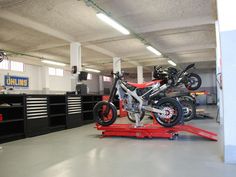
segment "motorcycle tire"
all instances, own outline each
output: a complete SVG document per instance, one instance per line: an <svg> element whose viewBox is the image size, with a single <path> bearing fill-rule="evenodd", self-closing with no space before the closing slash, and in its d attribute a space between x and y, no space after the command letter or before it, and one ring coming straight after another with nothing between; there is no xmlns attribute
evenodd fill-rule
<svg viewBox="0 0 236 177"><path fill-rule="evenodd" d="M104 126L108 126L112 124L116 121L117 117L117 110L115 106L112 103L104 101L100 101L94 106L93 111L95 122L99 124L100 125Z"/></svg>
<svg viewBox="0 0 236 177"><path fill-rule="evenodd" d="M130 112L128 112L127 116L130 121L134 123L136 122L134 115L134 113ZM144 117L145 113L143 110L140 114L140 120L141 122Z"/></svg>
<svg viewBox="0 0 236 177"><path fill-rule="evenodd" d="M185 87L189 90L196 90L200 88L202 83L201 77L197 74L193 73L190 73L188 76L188 80L195 79L196 82L197 80L197 82L196 86L193 86L194 83L189 83L191 84L187 83L185 85Z"/></svg>
<svg viewBox="0 0 236 177"><path fill-rule="evenodd" d="M156 120L159 124L165 127L172 127L182 122L183 116L183 112L181 104L176 100L175 99L166 97L161 99L154 105L153 106L158 109L161 109L169 107L170 109L174 109L174 113L172 117L167 119L168 118L161 117L160 113L153 113Z"/></svg>
<svg viewBox="0 0 236 177"><path fill-rule="evenodd" d="M180 100L180 105L181 103L182 107L187 107L189 112L185 113L183 113L183 117L185 122L192 120L196 115L196 107L194 103L190 100L186 100L182 99L184 100Z"/></svg>

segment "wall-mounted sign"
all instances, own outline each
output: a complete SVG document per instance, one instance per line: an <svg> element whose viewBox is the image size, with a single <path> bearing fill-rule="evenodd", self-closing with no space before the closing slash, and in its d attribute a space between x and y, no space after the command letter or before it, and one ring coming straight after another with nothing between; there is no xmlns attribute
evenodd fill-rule
<svg viewBox="0 0 236 177"><path fill-rule="evenodd" d="M27 88L28 86L29 88L29 79L28 77L24 77L16 76L5 75L4 78L5 86L21 87Z"/></svg>

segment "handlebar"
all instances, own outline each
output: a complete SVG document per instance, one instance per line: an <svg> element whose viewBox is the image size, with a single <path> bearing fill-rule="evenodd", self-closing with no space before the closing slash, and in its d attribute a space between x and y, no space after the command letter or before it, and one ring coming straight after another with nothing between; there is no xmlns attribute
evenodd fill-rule
<svg viewBox="0 0 236 177"><path fill-rule="evenodd" d="M184 70L180 72L179 77L188 70L192 68L194 68L195 64L191 64L187 66Z"/></svg>
<svg viewBox="0 0 236 177"><path fill-rule="evenodd" d="M160 70L162 67L163 66L154 66L154 70Z"/></svg>
<svg viewBox="0 0 236 177"><path fill-rule="evenodd" d="M124 77L124 73L122 74L121 74L118 72L115 73L113 72L110 73L120 79Z"/></svg>

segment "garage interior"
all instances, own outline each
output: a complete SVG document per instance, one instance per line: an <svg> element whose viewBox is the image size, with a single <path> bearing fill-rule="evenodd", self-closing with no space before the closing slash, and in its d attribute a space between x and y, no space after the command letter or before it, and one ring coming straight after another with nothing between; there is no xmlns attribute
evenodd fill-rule
<svg viewBox="0 0 236 177"><path fill-rule="evenodd" d="M232 21L235 13L232 8L235 4L232 0L227 0L223 3L218 0L142 0L136 1L126 0L0 0L0 50L4 55L3 60L0 64L0 84L1 88L0 101L0 176L7 177L58 176L62 177L83 176L176 176L201 176L230 177L236 175L236 134L233 108L235 95L234 90L236 84L230 79L236 74L234 56L234 46L233 42L236 37L235 26ZM192 125L218 134L217 141L210 141L198 136L183 132L174 141L162 138L108 137L101 138L101 131L97 131L94 117L93 108L99 101L106 100L112 91L112 87L115 79L110 73L118 71L125 73L125 80L134 83L145 83L153 80L154 66L173 67L180 71L192 63L196 65L191 71L199 75L201 79L201 87L194 91L187 91L195 95L197 116L193 120L183 123L187 125ZM121 102L117 96L113 102L118 111L119 117L115 123L130 124ZM123 34L102 21L100 14L105 14L123 27ZM28 107L36 108L40 106L46 107L44 111L41 107L38 112L32 114L28 111ZM70 105L78 108L77 116L70 114ZM145 115L143 123L151 123L154 121ZM85 81L78 80L82 73L86 73ZM11 82L10 78L18 80L22 79L26 82ZM182 86L176 90L186 92L186 88ZM33 105L34 100L41 101ZM230 27L224 28L227 23Z"/></svg>

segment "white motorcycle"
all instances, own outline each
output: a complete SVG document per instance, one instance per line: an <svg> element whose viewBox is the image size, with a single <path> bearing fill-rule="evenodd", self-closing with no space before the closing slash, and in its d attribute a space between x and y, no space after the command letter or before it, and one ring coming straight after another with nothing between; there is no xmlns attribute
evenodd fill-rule
<svg viewBox="0 0 236 177"><path fill-rule="evenodd" d="M96 104L93 109L94 117L95 121L99 124L103 126L108 126L112 124L116 121L117 116L117 112L116 107L112 104L113 99L118 91L119 98L123 101L124 108L129 114L135 118L135 126L138 127L143 126L140 122L141 118L145 115L145 112L149 112L152 113L156 120L159 124L165 127L171 127L176 125L182 122L183 116L181 104L175 99L167 97L162 98L157 101L156 97L159 93L169 88L171 86L167 83L163 85L160 84L161 80L157 80L144 83L140 84L127 82L123 80L123 76L118 73L113 74L115 75L113 86L111 91L110 96L108 101L101 101Z"/></svg>

